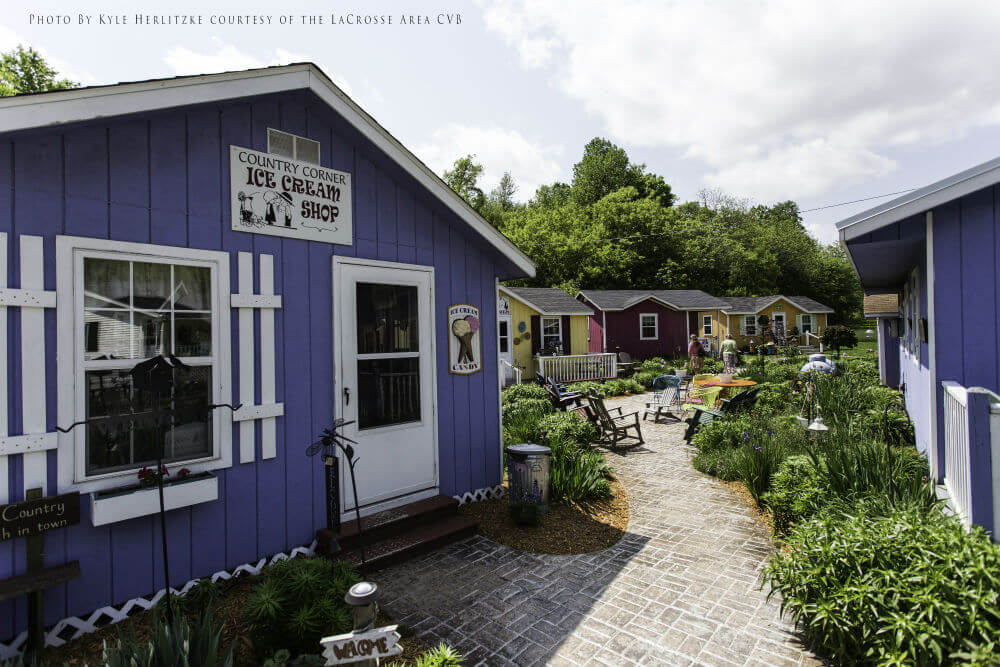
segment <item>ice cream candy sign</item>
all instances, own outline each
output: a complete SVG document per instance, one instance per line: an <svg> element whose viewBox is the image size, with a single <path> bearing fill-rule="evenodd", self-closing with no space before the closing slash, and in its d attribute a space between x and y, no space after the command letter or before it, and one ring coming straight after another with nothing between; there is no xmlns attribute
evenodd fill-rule
<svg viewBox="0 0 1000 667"><path fill-rule="evenodd" d="M260 152L236 146L230 146L231 205L233 230L348 245L352 244L352 215L351 174L273 154Z"/></svg>
<svg viewBox="0 0 1000 667"><path fill-rule="evenodd" d="M468 304L457 304L448 307L449 350L450 372L454 374L470 374L482 370L481 325L479 308Z"/></svg>

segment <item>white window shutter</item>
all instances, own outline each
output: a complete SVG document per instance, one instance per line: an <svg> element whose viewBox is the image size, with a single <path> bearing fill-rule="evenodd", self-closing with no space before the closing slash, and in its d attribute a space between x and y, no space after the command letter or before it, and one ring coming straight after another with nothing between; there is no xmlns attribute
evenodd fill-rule
<svg viewBox="0 0 1000 667"><path fill-rule="evenodd" d="M801 333L803 329L803 325L802 316L801 314L797 315L796 316L796 326L798 329L800 333Z"/></svg>

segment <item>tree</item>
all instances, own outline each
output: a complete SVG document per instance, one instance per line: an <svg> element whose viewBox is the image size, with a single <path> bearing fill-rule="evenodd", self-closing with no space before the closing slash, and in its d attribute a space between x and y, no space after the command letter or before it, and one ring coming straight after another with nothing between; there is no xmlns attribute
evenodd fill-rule
<svg viewBox="0 0 1000 667"><path fill-rule="evenodd" d="M515 182L509 171L503 173L503 175L497 187L492 190L489 197L490 201L495 202L502 209L506 211L511 209L515 206L514 197L518 189Z"/></svg>
<svg viewBox="0 0 1000 667"><path fill-rule="evenodd" d="M836 356L840 358L840 351L842 347L848 348L857 346L858 342L856 333L854 329L841 325L832 325L825 328L822 334L821 340L825 346L834 348L836 352Z"/></svg>
<svg viewBox="0 0 1000 667"><path fill-rule="evenodd" d="M471 206L478 211L482 208L486 200L484 193L478 186L478 180L483 171L483 166L475 161L475 154L469 154L456 160L452 169L444 172L443 177L446 183Z"/></svg>
<svg viewBox="0 0 1000 667"><path fill-rule="evenodd" d="M585 147L582 159L573 166L572 197L580 205L593 204L605 196L623 187L635 184L637 175L626 154L625 150L602 138L593 138Z"/></svg>
<svg viewBox="0 0 1000 667"><path fill-rule="evenodd" d="M39 53L32 48L26 48L19 44L14 50L0 54L0 96L8 96L74 88L79 85L66 79L57 79L57 72L49 66Z"/></svg>

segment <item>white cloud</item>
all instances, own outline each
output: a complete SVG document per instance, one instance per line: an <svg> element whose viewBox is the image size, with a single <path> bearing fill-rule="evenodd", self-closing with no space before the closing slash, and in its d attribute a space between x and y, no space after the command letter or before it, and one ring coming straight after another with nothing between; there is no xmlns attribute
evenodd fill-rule
<svg viewBox="0 0 1000 667"><path fill-rule="evenodd" d="M629 145L672 148L709 166L705 183L759 198L792 198L812 195L889 173L896 165L886 154L893 148L954 140L977 126L1000 124L1000 81L990 64L1000 60L1000 3L958 0L944 4L911 0L844 0L834 3L769 0L745 3L710 0L691 2L577 0L571 7L555 0L496 0L485 9L486 24L516 49L525 68L549 68L553 83L603 121L612 138Z"/></svg>
<svg viewBox="0 0 1000 667"><path fill-rule="evenodd" d="M497 185L504 172L509 171L519 187L515 199L523 201L531 198L538 187L563 177L562 170L558 159L563 150L557 146L547 146L532 142L518 131L499 127L481 127L457 124L453 124L435 130L429 139L415 144L412 151L439 175L452 167L455 159L468 154L475 154L477 162L483 165L484 171L479 185L486 193Z"/></svg>
<svg viewBox="0 0 1000 667"><path fill-rule="evenodd" d="M225 42L217 37L213 37L210 50L202 51L195 51L185 46L177 45L168 48L163 60L175 75L184 75L234 71L301 62L317 62L307 55L276 47L272 54L260 57L242 51L233 45ZM335 71L325 68L320 64L321 69L349 96L354 97L351 84Z"/></svg>

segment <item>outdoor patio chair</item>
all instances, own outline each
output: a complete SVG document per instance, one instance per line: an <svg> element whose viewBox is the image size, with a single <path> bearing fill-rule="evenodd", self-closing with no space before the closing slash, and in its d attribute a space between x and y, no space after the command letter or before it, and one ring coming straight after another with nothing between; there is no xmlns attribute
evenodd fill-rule
<svg viewBox="0 0 1000 667"><path fill-rule="evenodd" d="M700 406L691 406L693 414L684 420L688 423L684 437L685 441L689 443L701 426L717 419L751 410L756 402L760 387L752 387L723 402L718 410Z"/></svg>
<svg viewBox="0 0 1000 667"><path fill-rule="evenodd" d="M624 413L621 407L608 409L601 398L594 392L589 392L587 396L591 409L596 416L600 431L600 438L602 442L616 448L621 441L632 441L630 447L644 444L638 412ZM634 436L629 432L634 430Z"/></svg>
<svg viewBox="0 0 1000 667"><path fill-rule="evenodd" d="M546 382L544 386L549 399L555 409L559 411L565 411L569 408L573 408L581 406L583 396L582 392L570 392L565 390L565 387L556 383L550 378L546 378Z"/></svg>
<svg viewBox="0 0 1000 667"><path fill-rule="evenodd" d="M627 374L632 371L633 367L635 364L630 355L627 352L619 351L617 353L617 358L618 374L620 375Z"/></svg>
<svg viewBox="0 0 1000 667"><path fill-rule="evenodd" d="M652 400L646 402L646 409L643 415L644 422L650 414L654 415L653 421L657 422L662 414L666 411L666 415L678 421L682 419L672 411L680 407L679 396L681 381L681 377L670 375L664 375L655 378L652 384L653 393Z"/></svg>

